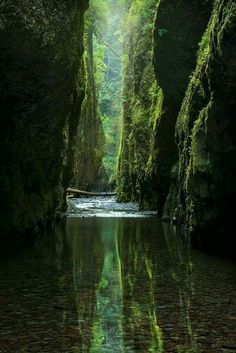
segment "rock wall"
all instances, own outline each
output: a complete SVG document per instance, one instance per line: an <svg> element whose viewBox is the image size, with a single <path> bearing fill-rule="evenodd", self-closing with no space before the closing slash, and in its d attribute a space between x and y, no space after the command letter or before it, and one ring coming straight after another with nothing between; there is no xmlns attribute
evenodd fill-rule
<svg viewBox="0 0 236 353"><path fill-rule="evenodd" d="M158 1L154 26L154 40L152 44L150 33L145 30L150 24L150 19L141 12L133 28L129 29L126 49L128 61L125 66L123 136L120 157L118 179L120 200L136 199L142 206L157 207L163 220L172 220L176 223L184 225L194 244L213 250L219 248L221 253L233 251L233 202L235 198L236 141L235 126L236 101L234 95L235 90L236 50L236 3L232 0L163 0ZM154 66L156 82L153 80L150 49L153 44L154 51ZM150 88L155 86L154 100L150 100ZM133 5L139 3L134 0Z"/></svg>
<svg viewBox="0 0 236 353"><path fill-rule="evenodd" d="M154 0L141 5L139 1L134 0L131 5L128 19L129 27L125 43L125 49L127 60L124 70L124 85L123 128L118 175L118 197L120 201L127 201L131 199L139 202L141 207L158 208L161 215L171 182L171 171L177 160L177 147L175 141L175 125L191 72L194 68L198 44L210 17L212 1L171 1L167 0L159 1Z"/></svg>
<svg viewBox="0 0 236 353"><path fill-rule="evenodd" d="M229 0L216 0L210 21L200 43L196 68L189 83L178 118L176 128L176 139L179 157L175 175L165 208L165 214L178 222L186 225L193 243L199 246L203 246L209 249L218 248L221 252L226 251L233 255L234 225L234 202L236 194L236 123L235 119L236 109L236 100L235 96L236 82L236 2Z"/></svg>
<svg viewBox="0 0 236 353"><path fill-rule="evenodd" d="M161 214L170 186L171 178L177 157L177 147L175 141L175 126L177 118L188 83L190 75L195 66L198 44L209 20L212 7L212 0L183 0L179 1L167 0L161 0L158 5L155 22L154 35L154 66L157 81L163 91L163 100L157 123L153 132L152 156L151 171L152 181L155 185L158 196L158 209Z"/></svg>
<svg viewBox="0 0 236 353"><path fill-rule="evenodd" d="M18 234L30 234L36 230L40 224L44 224L63 208L64 200L64 192L71 177L73 161L73 151L82 100L84 96L82 63L83 45L83 14L87 6L87 0L77 1L32 0L28 1L12 0L2 0L0 6L0 102L1 122L0 135L1 153L0 157L1 163L0 174L1 196L0 225L1 235L13 238Z"/></svg>
<svg viewBox="0 0 236 353"><path fill-rule="evenodd" d="M123 103L123 117L122 136L118 168L118 197L119 201L127 201L131 200L136 201L143 207L149 205L150 207L154 205L156 195L152 193L152 184L146 182L148 171L148 163L151 151L151 141L152 129L156 122L158 99L161 101L161 92L156 83L152 59L152 33L156 4L156 0L145 3L134 0L131 5L128 12L128 17L126 21L129 24L125 38L124 55L125 55L124 74Z"/></svg>
<svg viewBox="0 0 236 353"><path fill-rule="evenodd" d="M104 154L104 135L98 101L98 96L95 78L95 70L93 48L94 27L91 23L87 28L85 34L85 60L86 82L85 98L82 105L81 115L78 127L75 152L74 175L72 182L73 185L80 189L89 191L97 189L98 180L99 176L99 172Z"/></svg>

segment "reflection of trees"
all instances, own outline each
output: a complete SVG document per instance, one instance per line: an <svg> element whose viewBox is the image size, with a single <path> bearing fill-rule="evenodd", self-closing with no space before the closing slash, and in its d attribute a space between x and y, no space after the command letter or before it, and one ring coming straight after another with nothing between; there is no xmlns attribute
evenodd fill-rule
<svg viewBox="0 0 236 353"><path fill-rule="evenodd" d="M73 273L73 281L76 306L81 339L81 352L89 352L93 334L92 330L94 313L96 308L96 291L100 281L102 265L103 265L103 250L101 246L101 233L99 220L93 219L72 219L67 219L66 230L66 238L71 250Z"/></svg>
<svg viewBox="0 0 236 353"><path fill-rule="evenodd" d="M192 276L192 265L189 250L188 241L187 243L180 234L176 234L176 228L171 225L167 224L163 224L163 229L168 250L169 254L170 264L171 265L170 270L172 278L176 285L178 291L180 311L180 323L182 330L184 334L184 339L185 343L178 346L177 348L178 352L187 353L198 352L196 344L196 338L194 334L192 325L190 317L191 299L194 293L193 283Z"/></svg>
<svg viewBox="0 0 236 353"><path fill-rule="evenodd" d="M94 318L93 337L93 343L90 353L100 353L105 352L120 353L124 352L122 322L122 300L123 294L121 272L121 266L118 249L118 236L117 232L118 220L107 220L103 224L101 240L102 240L102 246L104 254L104 261L100 284L97 290L97 311Z"/></svg>
<svg viewBox="0 0 236 353"><path fill-rule="evenodd" d="M64 231L60 224L56 232L56 258L59 275L59 289L61 293L58 304L62 309L62 333L65 337L77 328L77 336L73 335L73 344L81 353L133 353L137 351L159 353L165 352L192 353L197 352L196 339L190 317L191 301L193 294L192 267L188 247L185 242L172 226L166 224L162 225L155 220L145 219L124 219L68 219Z"/></svg>
<svg viewBox="0 0 236 353"><path fill-rule="evenodd" d="M143 352L152 352L159 353L163 352L162 334L158 322L155 294L155 289L157 285L156 280L156 276L154 276L154 264L150 252L150 244L146 236L145 220L123 220L119 229L119 244L122 267L122 279L124 291L123 306L124 313L123 318L125 341L126 345Z"/></svg>

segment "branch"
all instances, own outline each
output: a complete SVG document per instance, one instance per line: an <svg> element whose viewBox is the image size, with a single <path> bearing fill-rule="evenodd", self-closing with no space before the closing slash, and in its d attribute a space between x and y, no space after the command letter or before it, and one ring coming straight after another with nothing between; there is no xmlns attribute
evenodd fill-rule
<svg viewBox="0 0 236 353"><path fill-rule="evenodd" d="M120 55L111 47L110 47L108 43L106 43L102 37L102 36L97 30L96 32L98 35L100 39L107 48L118 58L121 63L122 59Z"/></svg>

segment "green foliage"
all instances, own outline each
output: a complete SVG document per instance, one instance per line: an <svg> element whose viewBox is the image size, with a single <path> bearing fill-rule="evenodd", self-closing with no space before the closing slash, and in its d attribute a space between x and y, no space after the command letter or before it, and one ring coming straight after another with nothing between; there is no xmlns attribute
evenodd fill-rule
<svg viewBox="0 0 236 353"><path fill-rule="evenodd" d="M90 0L90 4L89 9L86 14L86 18L85 22L86 26L90 26L93 25L95 31L100 31L106 29L108 20L108 5L107 0Z"/></svg>
<svg viewBox="0 0 236 353"><path fill-rule="evenodd" d="M156 0L149 0L145 1L139 0L132 0L129 5L123 22L124 40L125 46L128 41L128 37L132 31L135 37L141 34L144 35L147 33L152 33L155 13L157 2Z"/></svg>
<svg viewBox="0 0 236 353"><path fill-rule="evenodd" d="M108 173L109 177L114 173L114 168L116 167L117 161L117 154L119 143L119 133L120 135L119 126L119 121L117 121L117 117L116 116L112 117L109 117L105 115L102 118L103 128L105 135L105 155L103 161L105 167Z"/></svg>
<svg viewBox="0 0 236 353"><path fill-rule="evenodd" d="M95 40L94 45L94 64L95 62L94 69L94 75L96 84L98 91L99 91L104 81L106 72L107 70L107 66L104 61L105 59L105 47L104 45L99 43Z"/></svg>
<svg viewBox="0 0 236 353"><path fill-rule="evenodd" d="M96 85L98 90L99 108L101 112L103 128L105 136L105 143L103 163L108 177L114 179L113 176L116 168L119 143L120 127L120 118L122 107L122 97L121 93L122 89L122 77L121 72L122 64L121 60L123 51L122 44L122 24L124 13L124 2L120 1L106 0L105 13L102 15L107 18L106 27L95 28L94 53L94 65Z"/></svg>
<svg viewBox="0 0 236 353"><path fill-rule="evenodd" d="M156 6L156 1L152 0L146 1L134 0L131 5L127 15L126 21L129 25L125 37L124 45L125 49L123 58L124 76L123 105L123 115L122 138L119 157L118 174L118 196L120 201L127 201L131 199L137 201L144 207L146 202L143 197L149 171L149 165L153 135L153 126L157 122L159 115L159 108L162 97L160 94L160 90L156 82L152 60L152 35L154 18Z"/></svg>
<svg viewBox="0 0 236 353"><path fill-rule="evenodd" d="M87 81L86 97L83 105L82 116L78 133L78 150L75 169L80 186L102 188L106 188L110 178L115 179L112 176L116 167L119 142L119 130L122 98L121 95L121 63L120 58L122 54L121 29L121 24L123 16L123 1L103 0L91 0L89 9L86 15L85 46L85 62ZM90 168L81 168L80 166L85 164L90 165ZM95 179L95 174L99 184L94 185ZM104 152L104 157L102 163L101 162L103 156L102 149ZM86 178L88 183L84 185Z"/></svg>
<svg viewBox="0 0 236 353"><path fill-rule="evenodd" d="M214 241L218 242L217 236L220 228L220 236L227 234L229 241L231 234L228 229L234 228L229 224L233 218L231 209L232 202L235 198L235 120L232 113L235 109L235 99L231 93L235 91L236 73L234 62L235 56L235 31L236 9L235 1L215 0L212 14L206 30L200 40L196 66L189 83L177 121L176 135L179 151L179 167L176 185L176 192L180 205L174 203L174 210L182 209L182 219L188 225L191 235L206 244L210 235L214 233ZM222 218L227 225L222 225Z"/></svg>

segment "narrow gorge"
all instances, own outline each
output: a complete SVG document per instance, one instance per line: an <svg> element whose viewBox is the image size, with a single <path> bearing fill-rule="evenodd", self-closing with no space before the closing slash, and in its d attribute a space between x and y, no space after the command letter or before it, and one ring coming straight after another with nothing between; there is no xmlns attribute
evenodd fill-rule
<svg viewBox="0 0 236 353"><path fill-rule="evenodd" d="M184 226L193 244L210 249L217 248L231 252L235 241L234 231L233 202L235 198L235 169L236 165L235 144L235 112L236 102L233 93L236 89L235 52L235 20L236 10L234 1L159 1L154 26L154 39L150 30L157 1L139 2L140 10L134 0L129 15L134 20L127 35L125 50L128 60L124 70L124 117L121 148L118 171L118 197L120 201L135 200L144 208L157 208L162 221L170 221Z"/></svg>
<svg viewBox="0 0 236 353"><path fill-rule="evenodd" d="M1 152L0 157L0 353L19 352L110 353L228 353L236 350L236 338L233 326L235 314L235 243L234 203L236 194L236 0L0 0L0 110L1 116L0 139Z"/></svg>

